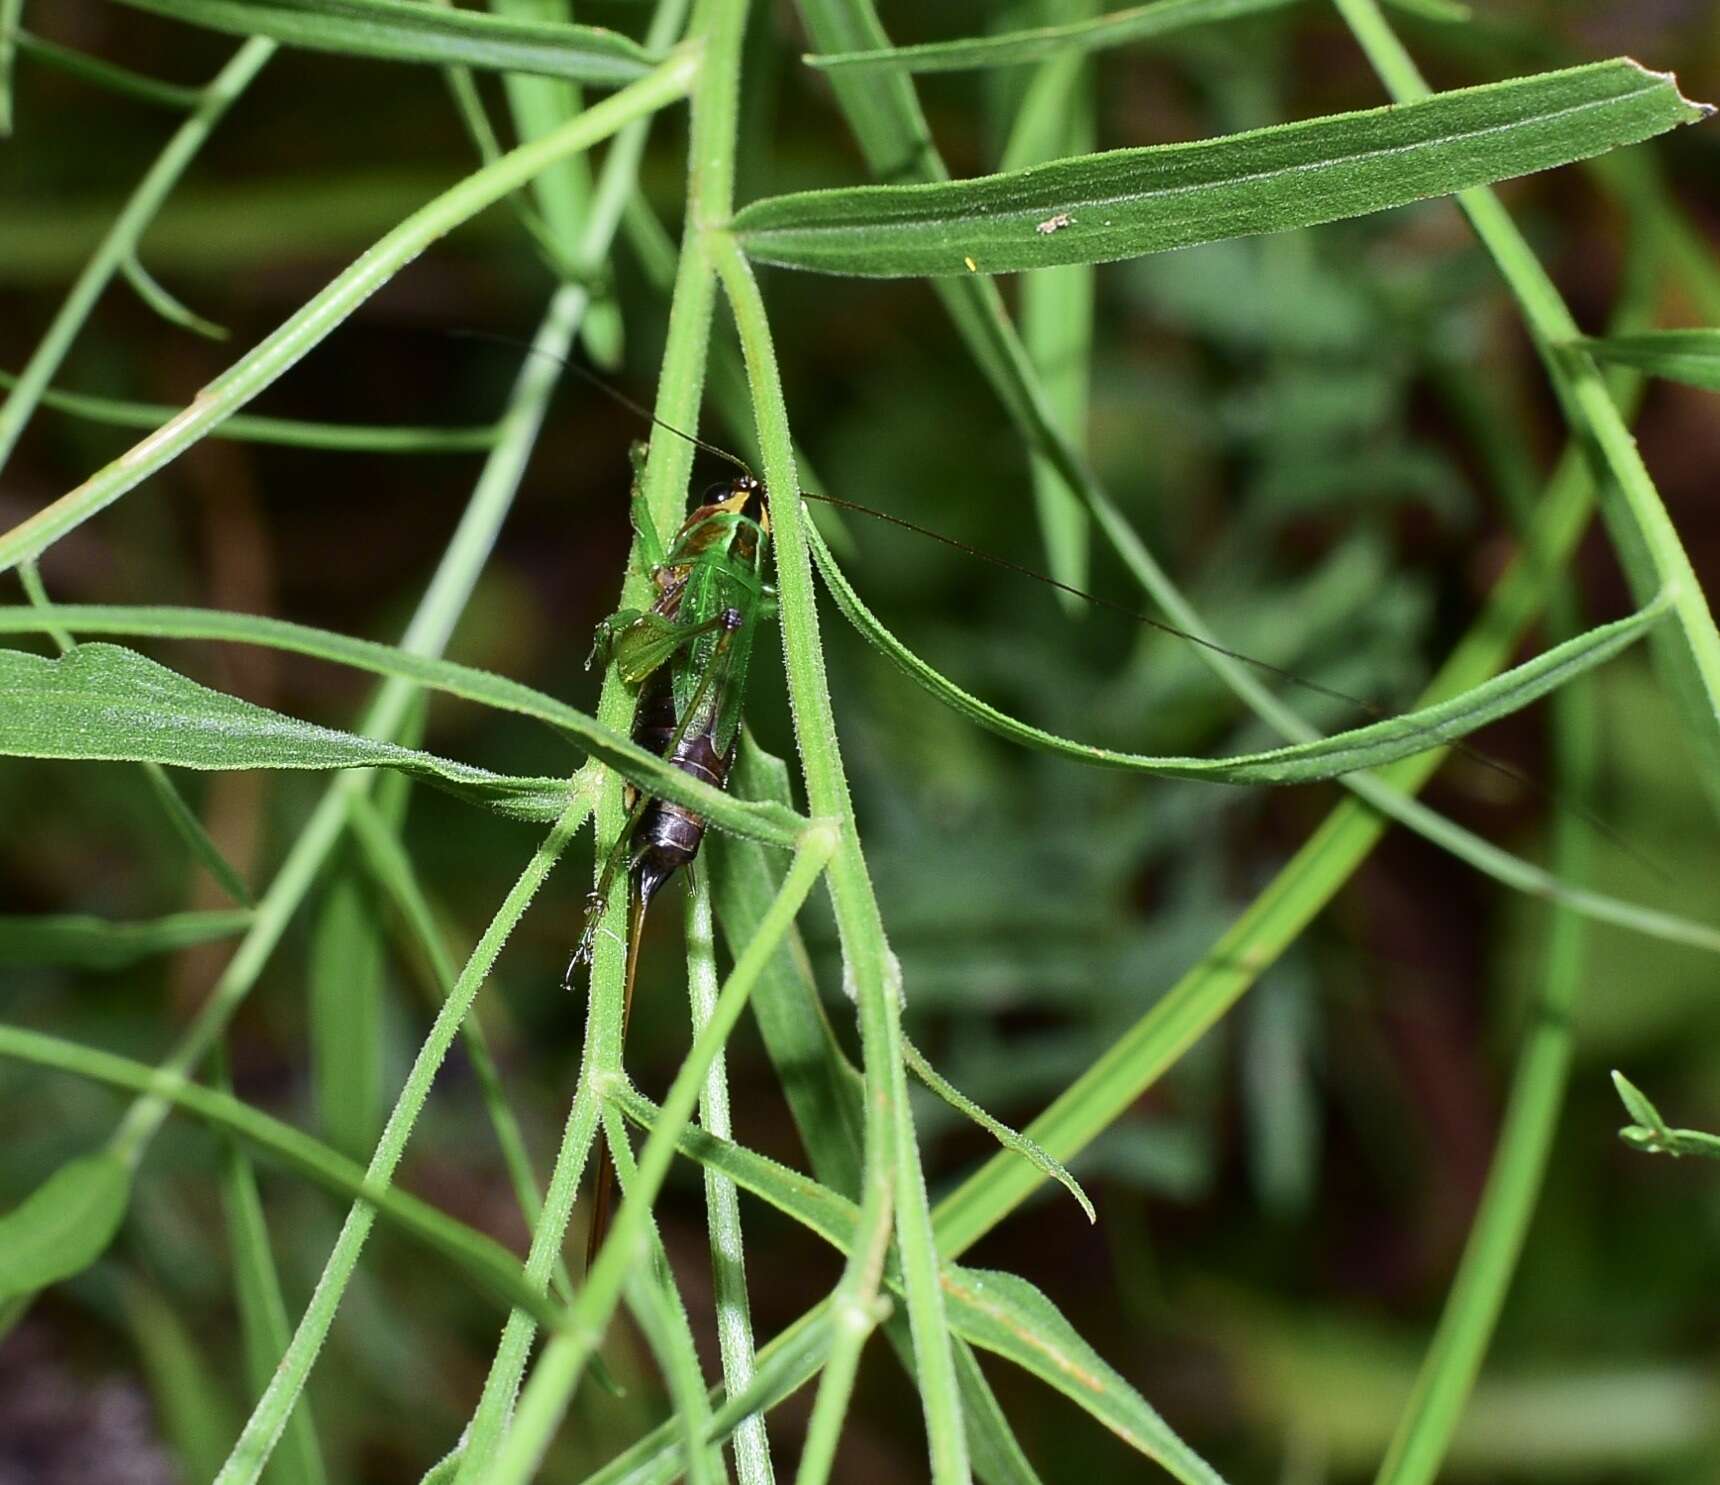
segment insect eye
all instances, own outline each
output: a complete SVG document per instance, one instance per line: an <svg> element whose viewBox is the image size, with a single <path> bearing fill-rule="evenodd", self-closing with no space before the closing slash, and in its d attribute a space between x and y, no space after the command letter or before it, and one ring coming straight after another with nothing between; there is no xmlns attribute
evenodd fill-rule
<svg viewBox="0 0 1720 1485"><path fill-rule="evenodd" d="M729 497L731 493L729 484L719 481L709 486L704 493L700 503L705 505L716 504Z"/></svg>

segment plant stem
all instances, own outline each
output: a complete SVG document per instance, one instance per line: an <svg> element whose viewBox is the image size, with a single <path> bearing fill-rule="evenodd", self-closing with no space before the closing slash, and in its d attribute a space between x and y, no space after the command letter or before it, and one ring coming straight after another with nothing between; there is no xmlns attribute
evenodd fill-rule
<svg viewBox="0 0 1720 1485"><path fill-rule="evenodd" d="M725 1391L732 1397L741 1394L752 1379L756 1365L745 1265L745 1251L738 1190L732 1179L707 1166L704 1177L717 1328ZM708 872L699 870L688 886L686 918L688 985L693 1030L696 1037L710 1023L718 991L713 914ZM773 1474L763 1413L744 1418L733 1435L736 1476L741 1485L771 1485ZM721 1051L714 1057L701 1094L698 1119L702 1129L720 1139L733 1138L724 1055Z"/></svg>
<svg viewBox="0 0 1720 1485"><path fill-rule="evenodd" d="M586 1023L580 1073L545 1197L543 1214L534 1228L527 1263L528 1279L543 1285L558 1261L578 1188L600 1122L599 1074L618 1073L621 1067L623 955L610 934L598 934L588 987ZM486 1477L499 1449L532 1347L537 1324L524 1310L515 1310L508 1318L464 1439L455 1485L471 1485ZM707 282L701 299L697 275L690 275L672 310L659 387L659 417L684 427L688 408L696 420L712 296ZM691 466L691 451L679 439L653 439L643 481L650 517L659 530L674 528ZM594 873L598 872L625 819L620 776L607 772L600 786L596 805ZM592 225L601 228L606 249L633 185L633 172L614 174L629 190L611 191L611 168L628 137L623 135L608 159L594 199ZM635 698L612 668L604 681L597 712L601 724L630 734ZM686 49L697 69L690 83L691 131L696 142L710 124L702 84L702 47L697 39ZM664 46L682 26L682 0L667 0L656 10L647 44ZM620 603L643 608L650 583L636 561L629 561ZM623 881L606 909L624 919Z"/></svg>
<svg viewBox="0 0 1720 1485"><path fill-rule="evenodd" d="M590 813L589 797L581 792L540 845L473 951L420 1048L366 1170L366 1186L388 1187L441 1064L507 939L571 839ZM298 1327L216 1481L216 1485L253 1485L263 1470L317 1358L376 1217L376 1208L365 1200L352 1205Z"/></svg>
<svg viewBox="0 0 1720 1485"><path fill-rule="evenodd" d="M675 1140L692 1118L708 1067L738 1022L752 988L832 854L838 835L832 824L817 822L806 833L758 937L743 951L718 998L710 1022L697 1037L663 1101L662 1114L639 1157L637 1181L621 1203L612 1226L571 1309L567 1325L551 1339L527 1383L513 1428L486 1479L487 1485L524 1485L539 1464L616 1306L630 1269L645 1257L650 1210L675 1157Z"/></svg>
<svg viewBox="0 0 1720 1485"><path fill-rule="evenodd" d="M898 1239L935 1482L966 1481L969 1471L954 1359L939 1280L939 1259L907 1096L900 1022L902 988L899 966L889 949L855 827L825 674L792 439L768 321L751 269L731 238L714 234L710 245L735 316L751 386L767 487L786 496L772 503L785 665L810 811L841 822L841 840L830 865L829 884L849 991L858 1004L866 1089L865 1158L857 1237L834 1297L836 1336L798 1478L806 1485L817 1485L829 1470L837 1420L845 1413L860 1350L876 1321L881 1270L893 1229Z"/></svg>
<svg viewBox="0 0 1720 1485"><path fill-rule="evenodd" d="M1574 1052L1574 1018L1585 965L1587 923L1578 913L1554 903L1535 1004L1513 1072L1511 1089L1487 1181L1431 1343L1376 1478L1378 1485L1428 1485L1439 1472L1481 1368L1525 1244L1553 1146ZM1581 805L1593 796L1598 764L1596 742L1600 723L1592 678L1581 678L1551 696L1557 798ZM1663 220L1652 213L1632 214L1635 231L1624 284L1608 333L1628 333L1650 322L1669 243ZM1517 471L1532 467L1533 452L1509 414L1491 418L1479 403L1473 419L1485 440L1483 457L1514 507L1524 503L1510 498ZM1553 860L1560 877L1581 881L1591 870L1591 837L1577 809L1565 809L1553 820ZM1578 631L1582 619L1577 587L1562 574L1549 599L1551 639ZM1617 373L1612 378L1613 392L1629 409L1641 393L1641 375ZM1525 524L1531 512L1519 508L1512 513Z"/></svg>
<svg viewBox="0 0 1720 1485"><path fill-rule="evenodd" d="M180 125L101 239L24 368L0 412L0 469L4 466L42 396L108 284L135 250L139 240L218 122L275 51L275 42L255 37L242 45L200 94L198 106ZM17 559L0 561L0 571Z"/></svg>

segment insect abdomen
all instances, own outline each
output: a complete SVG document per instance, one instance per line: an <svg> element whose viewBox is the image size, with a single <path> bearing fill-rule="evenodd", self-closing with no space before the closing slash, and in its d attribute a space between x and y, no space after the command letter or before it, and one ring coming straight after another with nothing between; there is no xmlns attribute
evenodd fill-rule
<svg viewBox="0 0 1720 1485"><path fill-rule="evenodd" d="M652 678L641 698L633 734L634 742L666 759L670 766L719 789L724 789L731 757L717 750L712 734L716 712L684 731L677 742L672 687L667 669ZM672 875L695 859L706 827L703 819L672 800L654 799L646 809L636 828L634 862L641 899L646 904Z"/></svg>

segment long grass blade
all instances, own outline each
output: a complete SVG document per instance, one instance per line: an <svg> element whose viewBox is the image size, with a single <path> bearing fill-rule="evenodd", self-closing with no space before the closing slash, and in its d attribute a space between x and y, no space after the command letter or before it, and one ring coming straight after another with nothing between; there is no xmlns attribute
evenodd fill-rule
<svg viewBox="0 0 1720 1485"><path fill-rule="evenodd" d="M987 274L1112 261L1204 242L1332 222L1574 162L1706 117L1706 109L1683 98L1671 78L1623 58L1419 98L1414 101L1181 144L1110 151L970 180L810 191L755 201L736 215L732 230L746 254L758 262L835 274L881 277Z"/></svg>
<svg viewBox="0 0 1720 1485"><path fill-rule="evenodd" d="M1585 338L1577 344L1596 361L1628 366L1654 376L1682 382L1709 391L1720 391L1720 328L1653 331L1594 339Z"/></svg>
<svg viewBox="0 0 1720 1485"><path fill-rule="evenodd" d="M1157 0L1147 4L1060 23L999 32L986 36L914 45L832 53L811 53L802 58L809 66L832 73L884 70L912 73L958 71L1018 65L1115 48L1185 30L1286 7L1294 0Z"/></svg>
<svg viewBox="0 0 1720 1485"><path fill-rule="evenodd" d="M0 100L6 92L6 54L9 40L15 42L18 53L122 96L180 111L196 109L202 96L199 89L167 83L18 29L15 16L23 0L0 0Z"/></svg>
<svg viewBox="0 0 1720 1485"><path fill-rule="evenodd" d="M393 744L296 721L199 685L131 651L112 646L84 644L66 671L43 670L58 663L13 651L0 651L0 683L15 685L20 711L0 721L0 748L48 749L30 756L77 758L139 756L190 768L382 766L434 777L478 799L555 816L566 782L546 779L495 783L498 776ZM749 807L671 768L654 755L572 707L504 678L410 651L256 616L222 614L209 610L89 609L63 605L52 610L52 621L74 633L110 633L161 638L206 638L268 644L536 717L568 735L629 779L664 797L678 799L724 828L736 828L775 844L790 844L805 818L773 807ZM116 710L88 739L65 736L55 718L100 711L106 698ZM161 736L156 697L171 698L188 724L205 729L201 736ZM0 607L0 632L38 632L46 621L32 609Z"/></svg>
<svg viewBox="0 0 1720 1485"><path fill-rule="evenodd" d="M493 425L446 428L325 423L239 414L224 421L208 437L329 451L416 454L436 454L486 450L496 442L497 430ZM153 428L175 415L178 409L166 405L123 400L46 388L40 394L40 405L110 427ZM17 389L21 378L0 371L0 389Z"/></svg>
<svg viewBox="0 0 1720 1485"><path fill-rule="evenodd" d="M1538 699L1643 637L1670 612L1671 597L1657 598L1650 607L1612 624L1599 626L1477 686L1425 708L1337 734L1257 754L1218 759L1149 757L1076 743L1008 716L957 686L902 644L865 606L813 528L809 540L821 575L842 612L861 634L905 674L961 715L1010 740L1099 766L1128 768L1164 777L1195 778L1234 784L1288 784L1318 781L1385 764L1445 744Z"/></svg>
<svg viewBox="0 0 1720 1485"><path fill-rule="evenodd" d="M1023 344L1042 381L1050 410L1073 448L1085 452L1094 323L1095 275L1091 265L1069 265L1028 275L1022 282L1020 308ZM1077 52L1055 57L1039 67L1020 101L1000 165L1007 172L1056 159L1089 153L1097 146L1095 67ZM1035 503L1051 576L1070 587L1086 588L1089 565L1089 519L1077 493L1041 452L1030 455ZM1039 13L1070 17L1072 25L1093 17L1096 0L1057 0ZM1073 594L1061 594L1066 613L1079 614L1083 607Z"/></svg>
<svg viewBox="0 0 1720 1485"><path fill-rule="evenodd" d="M615 87L644 77L657 59L622 34L595 27L517 19L400 0L123 0L126 4L169 18L231 34L265 37L288 46L379 59L541 74Z"/></svg>
<svg viewBox="0 0 1720 1485"><path fill-rule="evenodd" d="M245 932L255 917L250 909L179 912L151 920L119 921L83 914L49 915L0 915L0 965L107 971L122 969L148 959L199 944L218 942Z"/></svg>

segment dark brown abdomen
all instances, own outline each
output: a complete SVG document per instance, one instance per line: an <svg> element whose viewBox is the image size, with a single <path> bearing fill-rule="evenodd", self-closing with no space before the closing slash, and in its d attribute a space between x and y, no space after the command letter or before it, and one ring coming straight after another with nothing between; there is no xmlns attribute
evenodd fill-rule
<svg viewBox="0 0 1720 1485"><path fill-rule="evenodd" d="M666 666L648 681L636 715L632 739L640 746L666 759L671 766L719 789L725 788L730 759L717 751L707 727L693 726L676 741L672 679ZM638 874L638 889L643 903L648 903L658 889L678 870L695 859L706 826L703 819L675 802L657 799L647 807L635 832L633 862Z"/></svg>

